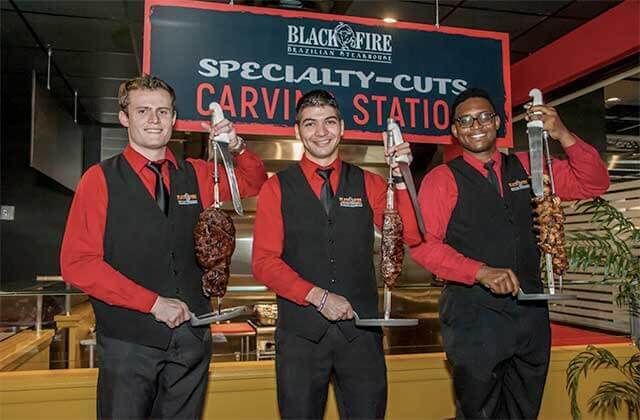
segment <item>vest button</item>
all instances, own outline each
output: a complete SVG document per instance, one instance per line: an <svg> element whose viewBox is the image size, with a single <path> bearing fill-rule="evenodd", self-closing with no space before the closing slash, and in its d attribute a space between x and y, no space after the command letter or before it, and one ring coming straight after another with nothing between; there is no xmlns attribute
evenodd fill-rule
<svg viewBox="0 0 640 420"><path fill-rule="evenodd" d="M331 246L332 245L335 243L333 239L329 239L328 242Z"/></svg>
<svg viewBox="0 0 640 420"><path fill-rule="evenodd" d="M333 258L331 258L330 261L330 263L333 263L331 264L335 263L335 259Z"/></svg>
<svg viewBox="0 0 640 420"><path fill-rule="evenodd" d="M336 280L333 278L331 279L331 283L335 283Z"/></svg>
<svg viewBox="0 0 640 420"><path fill-rule="evenodd" d="M180 288L176 288L175 291L176 294L180 294Z"/></svg>

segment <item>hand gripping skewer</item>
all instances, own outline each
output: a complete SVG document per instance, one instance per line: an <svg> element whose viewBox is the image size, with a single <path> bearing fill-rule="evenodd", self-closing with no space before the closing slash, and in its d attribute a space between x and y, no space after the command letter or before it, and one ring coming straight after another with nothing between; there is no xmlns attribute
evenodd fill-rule
<svg viewBox="0 0 640 420"><path fill-rule="evenodd" d="M527 123L527 133L529 142L530 165L532 190L535 197L540 198L544 197L543 164L543 155L545 155L545 161L548 167L551 191L554 195L555 189L551 160L551 156L548 143L548 133L544 128L543 122L539 120L532 120ZM555 281L554 277L552 255L549 253L545 253L545 265L547 281L549 293L541 293L529 294L520 289L518 295L518 300L574 300L578 298L574 295L555 294ZM542 92L538 89L533 88L529 93L533 105L543 105ZM559 276L559 280L560 290L562 290L562 276Z"/></svg>
<svg viewBox="0 0 640 420"><path fill-rule="evenodd" d="M354 321L357 326L385 326L389 327L398 326L414 326L418 324L418 319L400 318L391 318L391 302L392 298L390 288L385 282L384 287L383 298L384 318L361 319L354 310ZM398 145L403 142L401 134L397 125L394 120L388 119L387 142L384 147L387 149L394 145ZM409 183L415 193L415 186L408 167L409 162L408 157L404 156L393 156L389 159L395 159L400 165L401 171L403 175L405 183L410 191ZM389 172L387 194L387 209L393 209L395 205L394 193L393 170L390 165ZM419 225L423 227L420 210L416 199L414 206ZM406 176L403 167L407 170L409 176Z"/></svg>
<svg viewBox="0 0 640 420"><path fill-rule="evenodd" d="M229 137L228 133L221 133L212 139L211 144L213 155L214 207L219 209L221 206L219 183L220 184L218 164L219 154L224 164L231 191L232 198L235 211L241 216L243 215L243 210L231 155L228 148L229 142ZM240 306L221 310L222 298L217 296L217 311L197 316L191 312L191 317L190 322L192 326L200 326L212 323L226 321L244 315L253 313L249 306ZM224 116L223 111L218 103L212 102L209 107L211 111L211 127L224 120Z"/></svg>

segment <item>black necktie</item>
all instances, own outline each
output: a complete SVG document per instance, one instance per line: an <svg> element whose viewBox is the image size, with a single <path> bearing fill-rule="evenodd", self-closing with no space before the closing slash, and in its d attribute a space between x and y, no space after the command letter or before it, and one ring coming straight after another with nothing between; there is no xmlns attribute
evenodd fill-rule
<svg viewBox="0 0 640 420"><path fill-rule="evenodd" d="M500 188L497 176L495 171L494 171L493 167L495 163L493 160L490 160L484 164L485 170L486 168L488 172L488 176L487 178L490 184L495 188L496 192L500 195Z"/></svg>
<svg viewBox="0 0 640 420"><path fill-rule="evenodd" d="M169 203L169 194L167 189L163 181L163 177L161 172L162 164L160 163L148 162L147 167L153 171L156 175L155 193L156 201L159 207L164 213L166 215L168 215Z"/></svg>
<svg viewBox="0 0 640 420"><path fill-rule="evenodd" d="M319 168L315 170L319 176L323 178L324 181L321 190L320 196L320 200L324 208L326 213L329 214L330 209L333 196L333 192L331 186L330 179L330 175L334 168L322 169Z"/></svg>

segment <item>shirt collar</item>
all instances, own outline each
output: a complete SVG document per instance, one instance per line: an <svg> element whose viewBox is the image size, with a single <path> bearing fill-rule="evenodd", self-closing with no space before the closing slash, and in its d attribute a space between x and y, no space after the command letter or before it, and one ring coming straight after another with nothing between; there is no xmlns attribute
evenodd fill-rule
<svg viewBox="0 0 640 420"><path fill-rule="evenodd" d="M481 173L486 176L488 172L484 165L485 163L474 156L470 154L463 152L463 158L468 164ZM495 162L493 167L494 171L498 174L500 173L502 160L500 151L497 148L491 159Z"/></svg>
<svg viewBox="0 0 640 420"><path fill-rule="evenodd" d="M338 177L340 172L341 164L341 160L339 156L328 166L321 166L307 158L305 153L300 161L300 165L302 170L304 174L306 179L311 179L315 173L316 169L320 168L325 169L329 168L333 168L334 170L331 174L331 178Z"/></svg>
<svg viewBox="0 0 640 420"><path fill-rule="evenodd" d="M148 159L138 152L132 148L128 143L123 153L123 154L133 169L136 174L139 174L149 161ZM171 162L176 169L178 167L176 158L175 157L171 150L167 146L165 154L165 160Z"/></svg>

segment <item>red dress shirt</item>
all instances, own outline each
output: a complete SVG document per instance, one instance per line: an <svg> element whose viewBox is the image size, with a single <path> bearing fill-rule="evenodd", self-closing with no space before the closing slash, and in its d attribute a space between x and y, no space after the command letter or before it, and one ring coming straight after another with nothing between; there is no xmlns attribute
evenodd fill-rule
<svg viewBox="0 0 640 420"><path fill-rule="evenodd" d="M281 208L281 191L278 176L272 176L263 186L259 194L254 229L252 268L254 277L267 286L278 295L301 305L308 305L304 298L315 285L298 275L291 267L282 260L284 237L284 229ZM365 191L373 212L373 222L379 229L382 224L383 214L386 207L386 197L387 185L383 177L364 170ZM407 190L396 190L396 204L404 225L404 241L410 246L418 244L421 240L410 199ZM320 197L320 191L324 180L315 172L319 166L304 156L299 164L316 197ZM338 157L329 167L335 169L331 172L330 180L333 191L337 191L341 169L341 161Z"/></svg>
<svg viewBox="0 0 640 420"><path fill-rule="evenodd" d="M60 261L62 275L65 281L92 296L109 304L148 313L158 297L157 293L143 287L119 272L104 261L104 236L108 204L108 193L105 177L100 165L94 165L88 169L79 182L72 203L62 244ZM235 159L235 166L239 189L242 196L252 196L257 194L266 178L266 174L262 161L254 154L247 150ZM195 169L201 202L205 209L213 203L213 163L197 159L187 159ZM145 165L150 161L129 146L122 152L125 158L151 195L155 198L156 174ZM222 201L231 199L230 189L224 168L220 166L220 197ZM177 162L171 151L166 148L166 163L162 165L162 175L169 190L169 163L177 167Z"/></svg>
<svg viewBox="0 0 640 420"><path fill-rule="evenodd" d="M484 263L466 257L443 242L451 215L457 203L458 194L457 187L453 174L447 165L440 165L427 174L422 182L419 194L419 200L427 233L426 242L409 250L415 261L439 277L448 280L471 284L475 282L477 272ZM552 164L556 193L563 200L583 199L600 195L608 190L609 182L608 171L596 150L585 142L576 137L576 143L564 149L569 160L553 159ZM488 174L482 162L467 153L463 153L463 159L486 178ZM492 158L495 162L494 169L498 178L502 195L501 163L500 154L497 150ZM515 154L522 164L526 172L530 173L529 156L527 152L519 152Z"/></svg>

